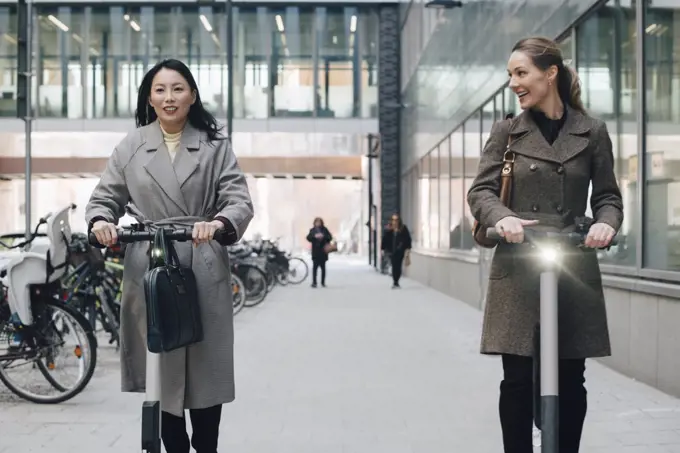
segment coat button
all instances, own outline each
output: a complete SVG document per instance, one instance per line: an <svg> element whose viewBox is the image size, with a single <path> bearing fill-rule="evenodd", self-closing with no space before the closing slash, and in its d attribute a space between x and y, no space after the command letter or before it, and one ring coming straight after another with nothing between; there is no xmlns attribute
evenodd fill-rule
<svg viewBox="0 0 680 453"><path fill-rule="evenodd" d="M559 214L563 213L563 207L561 205L557 205L556 209Z"/></svg>
<svg viewBox="0 0 680 453"><path fill-rule="evenodd" d="M538 166L534 163L530 165L530 170L532 171L536 171L537 167Z"/></svg>
<svg viewBox="0 0 680 453"><path fill-rule="evenodd" d="M557 171L558 174L563 174L564 172L564 168L563 166L559 166L556 171Z"/></svg>
<svg viewBox="0 0 680 453"><path fill-rule="evenodd" d="M533 204L531 208L533 212L538 212L539 210L539 206L537 204Z"/></svg>

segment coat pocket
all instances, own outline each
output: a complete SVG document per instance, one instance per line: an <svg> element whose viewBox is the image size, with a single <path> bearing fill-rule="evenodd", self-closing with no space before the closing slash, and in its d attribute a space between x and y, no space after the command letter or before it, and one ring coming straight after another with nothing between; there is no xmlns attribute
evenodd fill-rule
<svg viewBox="0 0 680 453"><path fill-rule="evenodd" d="M198 251L203 259L207 268L217 283L220 282L230 277L230 270L228 259L224 250L218 244L211 241L198 247Z"/></svg>

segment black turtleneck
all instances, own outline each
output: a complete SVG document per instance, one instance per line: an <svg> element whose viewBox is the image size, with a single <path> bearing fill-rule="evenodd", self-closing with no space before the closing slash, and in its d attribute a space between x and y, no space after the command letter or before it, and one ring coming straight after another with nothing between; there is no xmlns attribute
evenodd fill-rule
<svg viewBox="0 0 680 453"><path fill-rule="evenodd" d="M548 143L552 145L556 139L567 118L567 110L565 109L561 118L556 120L550 119L541 111L531 109L530 112L532 118L545 138Z"/></svg>

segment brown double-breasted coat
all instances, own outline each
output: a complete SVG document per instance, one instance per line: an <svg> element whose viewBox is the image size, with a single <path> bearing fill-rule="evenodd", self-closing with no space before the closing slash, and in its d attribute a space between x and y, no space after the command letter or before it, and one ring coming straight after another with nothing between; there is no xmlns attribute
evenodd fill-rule
<svg viewBox="0 0 680 453"><path fill-rule="evenodd" d="M481 156L478 173L468 193L467 199L473 216L485 226L493 226L505 216L539 220L538 228L557 230L574 229L574 218L584 216L589 201L594 221L608 224L618 231L623 220L622 199L615 175L611 140L604 122L567 107L567 118L557 138L552 145L548 143L528 112L524 112L514 119L501 121L495 124ZM481 352L485 354L513 354L532 356L534 330L540 318L540 263L526 246L501 243L497 247L491 264L482 333ZM560 262L559 279L559 345L561 358L583 358L609 356L611 351L601 276L595 250L574 248L565 253ZM512 199L508 208L499 200L500 176L504 154L508 146L508 136L512 140L509 149L515 153ZM592 192L589 198L589 187L592 183Z"/></svg>

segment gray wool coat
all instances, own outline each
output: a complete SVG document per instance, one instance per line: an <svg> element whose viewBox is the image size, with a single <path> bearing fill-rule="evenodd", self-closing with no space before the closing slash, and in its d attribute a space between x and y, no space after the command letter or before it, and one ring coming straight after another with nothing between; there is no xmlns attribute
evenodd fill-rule
<svg viewBox="0 0 680 453"><path fill-rule="evenodd" d="M161 222L163 226L191 226L198 221L211 221L217 216L224 217L236 228L238 238L242 236L253 216L253 208L245 177L241 171L228 140L209 141L207 135L189 125L185 126L174 162L170 159L159 124L156 122L129 133L114 150L86 208L86 222L101 216L114 224L123 216L127 202L133 203L139 221ZM224 248L213 241L195 247L190 243L174 242L181 263L192 267L197 280L204 338L202 342L161 355L162 396L161 403L163 410L181 416L184 409L203 408L233 401L235 396L233 353L234 338L232 297L228 256ZM148 243L133 243L126 247L121 314L121 350L122 392L144 392L146 371L146 317L143 278L148 266Z"/></svg>
<svg viewBox="0 0 680 453"><path fill-rule="evenodd" d="M574 228L574 217L584 216L590 200L594 221L606 223L618 231L623 221L622 200L613 169L612 145L605 123L590 117L571 108L567 108L567 119L554 143L550 146L527 111L514 119L501 121L494 125L482 154L477 175L467 195L472 214L482 225L493 226L505 216L517 216L524 219L537 219L540 223L536 228L567 231ZM540 264L535 256L529 256L527 246L501 243L496 248L490 270L481 344L482 354L511 354L531 356L533 332L539 321ZM572 249L563 256L559 278L559 345L561 358L584 358L609 356L611 350L599 263L594 249ZM515 153L512 200L506 208L499 199L501 169L509 134L512 141L509 149ZM592 194L588 200L589 186L592 182Z"/></svg>

